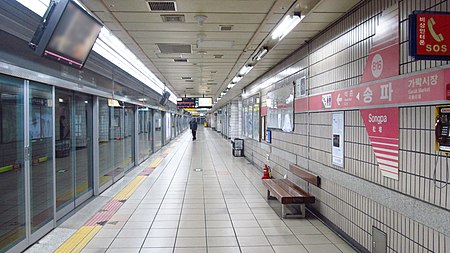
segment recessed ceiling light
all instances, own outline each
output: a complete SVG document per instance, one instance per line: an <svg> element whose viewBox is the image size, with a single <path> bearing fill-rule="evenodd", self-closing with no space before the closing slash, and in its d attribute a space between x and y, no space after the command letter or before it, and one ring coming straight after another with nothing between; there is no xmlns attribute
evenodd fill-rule
<svg viewBox="0 0 450 253"><path fill-rule="evenodd" d="M198 23L201 27L202 26L208 17L205 15L198 15L194 16L194 18Z"/></svg>
<svg viewBox="0 0 450 253"><path fill-rule="evenodd" d="M219 31L231 31L233 27L233 25L219 25Z"/></svg>
<svg viewBox="0 0 450 253"><path fill-rule="evenodd" d="M176 58L172 60L175 62L186 63L188 62L188 59L184 58Z"/></svg>

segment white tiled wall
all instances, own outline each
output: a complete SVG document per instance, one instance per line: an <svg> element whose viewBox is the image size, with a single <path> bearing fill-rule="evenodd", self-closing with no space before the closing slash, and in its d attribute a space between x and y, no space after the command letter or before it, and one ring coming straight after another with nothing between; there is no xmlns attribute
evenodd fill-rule
<svg viewBox="0 0 450 253"><path fill-rule="evenodd" d="M331 165L331 112L312 112L295 114L295 132L289 133L273 130L271 144L247 139L245 143L245 156L260 168L267 164L272 167L275 177L280 177L287 173L287 169L290 163L296 163L320 175L322 179L322 187L309 186L317 201L312 207L370 252L372 243L372 225L388 234L388 252L450 252L450 187L447 175L450 164L450 158L437 155L434 148L434 106L416 105L417 106L400 108L399 181L393 180L381 176L364 124L358 110L345 110L345 167L341 168ZM312 40L304 47L252 84L256 86L278 73L283 73L284 79L261 91L263 101L267 92L277 87L280 83L291 82L303 75L307 74L308 91L311 95L357 85L361 78L370 49L371 42L382 11L398 1L392 0L371 0L363 3ZM450 1L438 0L423 1L415 0L399 0L400 50L400 73L404 74L449 64L445 61L414 61L408 55L408 16L413 10L450 11ZM301 185L305 183L289 174L288 176ZM435 163L437 168L434 174Z"/></svg>

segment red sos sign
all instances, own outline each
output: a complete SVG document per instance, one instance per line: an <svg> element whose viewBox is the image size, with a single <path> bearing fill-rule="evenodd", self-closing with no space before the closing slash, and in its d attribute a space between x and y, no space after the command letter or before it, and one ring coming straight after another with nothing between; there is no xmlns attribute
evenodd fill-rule
<svg viewBox="0 0 450 253"><path fill-rule="evenodd" d="M444 12L415 12L409 17L410 29L410 35L409 39L410 47L410 55L416 59L435 60L450 60L450 13Z"/></svg>

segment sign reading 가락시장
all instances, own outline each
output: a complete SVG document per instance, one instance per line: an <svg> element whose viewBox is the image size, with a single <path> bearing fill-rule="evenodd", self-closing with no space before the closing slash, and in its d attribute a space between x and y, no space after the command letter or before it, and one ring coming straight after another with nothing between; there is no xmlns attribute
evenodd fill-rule
<svg viewBox="0 0 450 253"><path fill-rule="evenodd" d="M410 36L409 40L410 46L410 55L421 60L450 60L450 12L434 12L416 11L409 16Z"/></svg>

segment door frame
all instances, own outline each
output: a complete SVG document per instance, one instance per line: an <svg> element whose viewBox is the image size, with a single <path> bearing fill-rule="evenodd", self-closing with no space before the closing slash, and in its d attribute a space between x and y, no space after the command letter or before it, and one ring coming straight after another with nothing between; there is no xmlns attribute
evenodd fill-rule
<svg viewBox="0 0 450 253"><path fill-rule="evenodd" d="M78 197L76 195L76 162L74 168L73 177L72 179L74 188L73 197L72 201L70 202L60 210L57 210L56 203L57 192L56 181L56 118L55 120L56 112L56 87L53 86L53 99L54 103L53 110L53 152L54 184L54 198L55 202L54 206L55 212L55 228L56 226L56 221L57 221L72 211L77 207L93 196L96 188L95 181L95 165L94 142L95 138L94 133L94 122L96 121L94 117L94 110L96 97L92 95L62 88L57 88L61 91L71 95L70 112L71 122L74 122L75 114L76 113L75 109L76 105L75 103L76 99L75 98L77 94L91 97L92 105L89 109L91 110L91 113L87 115L92 115L92 136L89 140L91 147L91 154L88 154L88 156L92 156L91 162L92 170L92 189L88 191L82 195ZM75 147L75 154L76 152L76 139L71 138L71 148L70 152L72 152L72 148ZM75 135L74 127L74 123L70 125L70 133ZM71 162L73 163L74 159L72 157Z"/></svg>

